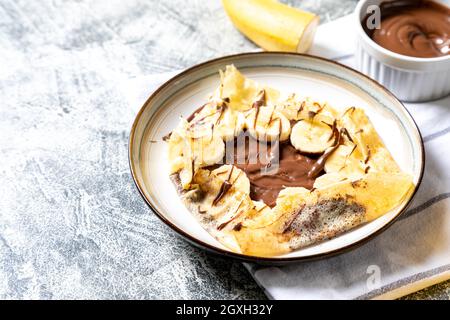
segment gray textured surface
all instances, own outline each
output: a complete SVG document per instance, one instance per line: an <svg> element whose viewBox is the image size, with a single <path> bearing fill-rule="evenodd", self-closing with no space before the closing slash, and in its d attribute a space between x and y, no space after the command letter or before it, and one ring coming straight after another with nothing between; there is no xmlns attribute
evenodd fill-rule
<svg viewBox="0 0 450 320"><path fill-rule="evenodd" d="M148 209L136 191L129 173L127 157L128 132L138 106L129 106L117 87L118 83L132 77L183 68L207 59L230 53L251 50L256 48L235 30L225 15L219 1L182 0L162 1L113 1L109 0L51 1L0 0L0 264L0 298L246 298L265 298L241 264L209 255L187 244L161 223ZM351 12L356 1L321 1L309 0L288 2L321 14L323 22ZM448 297L448 286L442 285L433 297Z"/></svg>

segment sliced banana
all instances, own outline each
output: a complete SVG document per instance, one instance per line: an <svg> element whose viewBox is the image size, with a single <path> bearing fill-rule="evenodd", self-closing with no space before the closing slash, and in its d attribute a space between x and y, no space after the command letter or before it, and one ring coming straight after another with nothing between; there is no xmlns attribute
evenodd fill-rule
<svg viewBox="0 0 450 320"><path fill-rule="evenodd" d="M235 190L243 193L249 195L250 193L250 182L245 172L238 168L232 165L223 165L218 168L212 171L212 174L216 177L221 181L224 182L226 181L231 184L231 187Z"/></svg>
<svg viewBox="0 0 450 320"><path fill-rule="evenodd" d="M323 107L319 112L315 114L311 113L308 116L308 120L311 119L312 119L317 122L321 122L322 123L327 124L330 126L332 126L336 118L335 117L333 113L327 108Z"/></svg>
<svg viewBox="0 0 450 320"><path fill-rule="evenodd" d="M213 212L217 212L220 211L220 215L215 216L217 220L216 227L217 230L229 230L233 229L236 225L244 219L246 214L251 210L252 202L249 196L244 194L238 193L234 193L229 196L219 205L214 208Z"/></svg>
<svg viewBox="0 0 450 320"><path fill-rule="evenodd" d="M301 113L305 105L305 103L303 99L298 99L298 98L295 94L291 94L284 100L278 103L277 103L275 107L277 111L281 112L288 120L299 120L300 118Z"/></svg>
<svg viewBox="0 0 450 320"><path fill-rule="evenodd" d="M246 114L246 118L245 125L251 135L255 138L261 141L274 141L276 140L283 141L288 140L291 129L289 120L280 112L274 109L275 107L270 106L254 107Z"/></svg>
<svg viewBox="0 0 450 320"><path fill-rule="evenodd" d="M323 153L326 149L330 147L335 143L335 139L334 130L330 125L319 121L311 120L301 120L294 125L291 133L290 140L292 144L295 148L301 152L313 154Z"/></svg>
<svg viewBox="0 0 450 320"><path fill-rule="evenodd" d="M213 134L213 132L225 140L230 140L237 136L243 131L245 123L245 118L242 113L231 109L225 101L219 102L211 102L207 104L197 113L189 124L188 133L189 137L197 138L204 137Z"/></svg>
<svg viewBox="0 0 450 320"><path fill-rule="evenodd" d="M169 169L171 174L178 172L183 189L188 189L196 170L199 168L219 163L223 160L225 153L225 144L221 137L211 132L209 136L202 136L198 138L191 137L189 131L190 125L186 120L181 119L179 124L175 130L171 133L168 143L168 151Z"/></svg>
<svg viewBox="0 0 450 320"><path fill-rule="evenodd" d="M315 120L319 122L325 122L331 126L336 118L336 112L326 103L318 102L313 100L309 98L300 98L294 94L292 94L285 100L277 104L276 107L277 111L279 111L289 119L287 120Z"/></svg>
<svg viewBox="0 0 450 320"><path fill-rule="evenodd" d="M226 109L218 118L215 123L214 128L217 132L223 139L227 141L232 139L242 133L244 129L245 123L245 116L240 112L234 111L230 109Z"/></svg>
<svg viewBox="0 0 450 320"><path fill-rule="evenodd" d="M225 144L221 137L214 135L211 137L205 137L197 139L191 139L191 158L194 163L199 167L203 167L220 163L222 161L225 154Z"/></svg>
<svg viewBox="0 0 450 320"><path fill-rule="evenodd" d="M222 216L225 212L229 212L230 207L234 207L238 202L244 198L250 200L250 184L249 180L243 171L236 167L231 165L223 165L218 168L211 171L204 169L199 169L196 173L193 182L201 187L201 188L205 193L201 206L203 211L216 218Z"/></svg>
<svg viewBox="0 0 450 320"><path fill-rule="evenodd" d="M195 113L194 117L189 122L186 128L186 136L193 138L199 138L212 135L213 125L217 120L218 116L217 110L220 108L217 102L209 102L203 106L199 111Z"/></svg>
<svg viewBox="0 0 450 320"><path fill-rule="evenodd" d="M238 168L231 165L224 165L210 172L204 169L199 169L194 178L194 183L198 185L204 191L204 195L201 201L198 205L202 212L204 212L209 216L214 219L215 228L220 231L224 230L228 230L232 228L238 223L243 220L253 207L253 203L249 196L250 190L250 184L249 180L243 171Z"/></svg>

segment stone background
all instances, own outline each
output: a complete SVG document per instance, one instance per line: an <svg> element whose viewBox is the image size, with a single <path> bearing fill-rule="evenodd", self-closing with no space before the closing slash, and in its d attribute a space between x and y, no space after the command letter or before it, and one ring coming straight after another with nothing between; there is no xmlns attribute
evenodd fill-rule
<svg viewBox="0 0 450 320"><path fill-rule="evenodd" d="M0 0L0 299L114 299L195 298L252 299L266 297L241 264L206 254L181 240L155 217L140 198L130 176L127 157L127 140L131 123L139 106L128 106L117 85L134 77L184 68L213 57L255 49L254 45L237 32L227 18L218 0L144 0L44 0L40 1ZM351 0L306 0L285 2L320 14L323 23L352 12L356 2ZM446 283L412 296L418 298L449 298L450 286Z"/></svg>

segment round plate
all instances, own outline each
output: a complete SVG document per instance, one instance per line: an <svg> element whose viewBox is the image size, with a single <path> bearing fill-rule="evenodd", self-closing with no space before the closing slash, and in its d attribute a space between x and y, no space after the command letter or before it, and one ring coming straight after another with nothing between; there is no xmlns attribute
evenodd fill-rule
<svg viewBox="0 0 450 320"><path fill-rule="evenodd" d="M424 167L424 151L421 135L413 119L404 106L388 91L376 82L354 70L332 61L312 56L289 53L259 52L228 56L203 63L184 71L165 83L149 97L137 115L131 130L129 145L129 160L133 178L142 196L158 217L177 232L196 245L216 253L248 261L280 264L292 261L301 261L319 258L339 253L363 243L385 229L405 210L421 181ZM343 109L352 106L357 106L363 108L391 153L403 171L412 174L416 189L413 193L396 208L370 223L362 225L333 239L283 255L272 257L256 257L231 252L203 229L193 216L185 207L179 197L169 177L166 142L161 141L163 137L176 127L180 116L187 117L206 102L208 96L219 84L219 69L224 69L227 64L234 64L245 76L286 93L296 92L300 94L327 101L334 107Z"/></svg>

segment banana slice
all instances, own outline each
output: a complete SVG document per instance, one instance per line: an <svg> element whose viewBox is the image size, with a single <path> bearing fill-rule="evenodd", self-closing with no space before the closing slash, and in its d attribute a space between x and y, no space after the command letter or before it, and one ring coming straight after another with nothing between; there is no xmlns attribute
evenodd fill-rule
<svg viewBox="0 0 450 320"><path fill-rule="evenodd" d="M313 154L323 153L326 149L332 146L335 142L334 128L328 124L321 122L313 120L301 120L293 126L290 138L292 144L295 148L301 152Z"/></svg>
<svg viewBox="0 0 450 320"><path fill-rule="evenodd" d="M245 118L242 113L231 109L226 101L214 101L206 104L194 117L189 123L188 132L188 136L195 138L210 136L213 132L226 141L230 140L237 136L243 131L245 123Z"/></svg>
<svg viewBox="0 0 450 320"><path fill-rule="evenodd" d="M251 200L248 195L244 195L239 193L236 193L226 198L222 205L215 209L220 209L221 215L216 217L217 222L216 225L217 230L222 231L222 230L226 231L231 230L240 222L241 222L247 213L251 208ZM216 212L219 210L215 210Z"/></svg>
<svg viewBox="0 0 450 320"><path fill-rule="evenodd" d="M321 102L315 101L310 98L301 98L294 94L293 94L283 101L278 103L276 106L277 111L279 111L289 119L287 120L313 120L326 123L332 125L337 116L337 115L333 108L329 106L326 102Z"/></svg>
<svg viewBox="0 0 450 320"><path fill-rule="evenodd" d="M230 183L233 190L235 190L248 195L250 194L250 183L248 178L244 171L232 165L223 165L218 168L210 172L221 181Z"/></svg>
<svg viewBox="0 0 450 320"><path fill-rule="evenodd" d="M244 129L245 123L245 119L244 115L240 112L234 111L228 108L219 116L214 125L214 129L218 134L222 138L227 141L232 139L242 133Z"/></svg>
<svg viewBox="0 0 450 320"><path fill-rule="evenodd" d="M198 168L221 163L225 154L225 144L221 137L213 132L208 136L202 136L198 138L192 138L190 130L190 125L185 119L181 119L179 124L175 130L171 133L168 143L168 151L169 169L171 174L178 172L183 189L188 189L192 180L193 176Z"/></svg>
<svg viewBox="0 0 450 320"><path fill-rule="evenodd" d="M219 107L215 102L208 102L197 112L186 127L186 136L195 139L204 137L211 136L214 128L213 124L217 121L219 115L217 111Z"/></svg>
<svg viewBox="0 0 450 320"><path fill-rule="evenodd" d="M212 171L201 169L196 173L193 182L203 190L203 196L201 201L198 205L201 211L205 214L214 219L214 226L216 230L220 231L232 229L237 223L243 220L252 209L253 203L249 196L250 190L250 184L249 180L243 171L236 167L231 165L224 165Z"/></svg>
<svg viewBox="0 0 450 320"><path fill-rule="evenodd" d="M301 112L304 107L304 100L299 99L298 100L296 95L294 94L289 95L284 101L277 103L275 107L277 111L281 112L288 120L298 120L301 118L299 117Z"/></svg>
<svg viewBox="0 0 450 320"><path fill-rule="evenodd" d="M192 149L191 157L192 161L199 167L203 167L220 163L222 161L225 154L225 144L223 140L218 135L214 135L211 137L205 137L197 139L191 139L191 151Z"/></svg>
<svg viewBox="0 0 450 320"><path fill-rule="evenodd" d="M232 165L223 165L218 168L211 171L204 169L199 169L195 174L193 181L193 183L199 185L205 193L201 206L203 211L207 211L209 215L216 217L221 216L224 211L230 211L226 208L236 204L237 199L241 199L243 195L249 199L250 189L250 183L248 178L244 172L238 168Z"/></svg>
<svg viewBox="0 0 450 320"><path fill-rule="evenodd" d="M309 112L308 115L309 116L305 119L312 119L317 122L319 122L332 126L336 118L332 112L329 108L323 107L320 111L314 114L315 113Z"/></svg>
<svg viewBox="0 0 450 320"><path fill-rule="evenodd" d="M274 109L276 107L266 106L256 107L252 109L247 113L245 125L251 135L255 138L261 141L274 141L276 140L283 141L288 139L291 129L289 120L280 112Z"/></svg>

